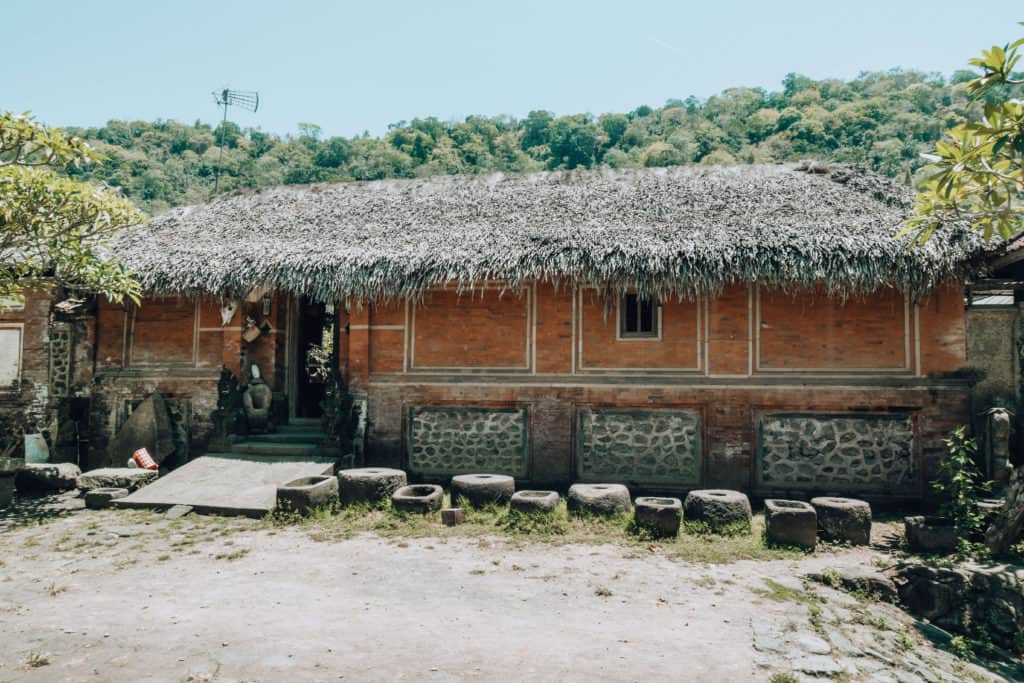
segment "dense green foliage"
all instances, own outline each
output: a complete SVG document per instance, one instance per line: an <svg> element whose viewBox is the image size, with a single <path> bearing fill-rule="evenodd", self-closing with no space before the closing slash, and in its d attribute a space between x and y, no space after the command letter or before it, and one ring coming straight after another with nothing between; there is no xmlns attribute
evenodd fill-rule
<svg viewBox="0 0 1024 683"><path fill-rule="evenodd" d="M957 125L936 145L934 153L926 156L933 162L924 170L926 177L916 202L916 217L909 222L908 231L915 231L920 241L926 241L938 227L952 223L968 224L988 238L995 234L1005 239L1019 233L1024 225L1024 209L1021 205L1024 183L1024 103L1014 97L1014 89L1024 85L1024 80L1013 72L1023 55L1018 53L1024 42L1023 37L1011 44L993 47L970 61L971 65L982 69L983 74L965 85L972 100L984 102L982 116L974 121Z"/></svg>
<svg viewBox="0 0 1024 683"><path fill-rule="evenodd" d="M26 116L0 111L0 296L18 295L27 288L61 286L80 291L100 292L117 301L126 296L136 298L139 285L121 265L101 257L100 251L122 226L138 222L146 218L132 203L113 190L59 175L59 171L78 172L103 159L85 143L58 130L49 130Z"/></svg>
<svg viewBox="0 0 1024 683"><path fill-rule="evenodd" d="M867 73L851 81L815 80L791 73L776 93L757 88L731 88L706 100L671 100L658 109L643 105L628 113L556 115L536 110L524 118L472 116L458 123L429 118L394 123L384 137L324 137L318 126L300 123L297 134L283 137L229 123L215 129L198 122L192 126L171 122L110 122L104 128L72 129L110 158L103 166L73 170L76 175L117 186L153 214L170 206L205 201L212 191L219 138L226 144L222 190L290 183L506 171L588 168L596 166L627 167L768 162L813 158L862 163L889 176L908 177L924 163L919 153L932 150L944 131L976 116L981 104L970 102L965 84L978 76L972 71L957 72L951 78L917 72Z"/></svg>

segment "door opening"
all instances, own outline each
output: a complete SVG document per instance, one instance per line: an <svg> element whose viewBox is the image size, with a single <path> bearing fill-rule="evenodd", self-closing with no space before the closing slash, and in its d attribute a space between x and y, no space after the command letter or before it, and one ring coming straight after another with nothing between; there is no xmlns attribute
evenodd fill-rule
<svg viewBox="0 0 1024 683"><path fill-rule="evenodd" d="M321 404L325 397L327 373L332 364L336 364L335 351L336 329L332 308L320 303L311 302L304 297L298 300L298 314L294 331L296 335L294 366L297 370L296 385L296 394L293 398L296 418L320 418L323 412Z"/></svg>

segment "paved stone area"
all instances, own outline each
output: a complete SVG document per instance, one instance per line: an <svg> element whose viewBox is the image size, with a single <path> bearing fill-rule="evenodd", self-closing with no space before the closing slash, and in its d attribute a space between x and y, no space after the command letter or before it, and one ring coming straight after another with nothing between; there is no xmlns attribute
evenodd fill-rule
<svg viewBox="0 0 1024 683"><path fill-rule="evenodd" d="M333 459L301 456L286 457L228 454L203 455L126 497L117 500L118 507L151 508L164 508L176 505L187 505L200 512L261 516L276 508L276 487L293 480L333 472Z"/></svg>
<svg viewBox="0 0 1024 683"><path fill-rule="evenodd" d="M824 586L813 585L791 577L767 578L766 595L798 595L797 600L786 600L792 609L784 620L756 614L751 617L752 638L758 666L765 671L791 671L802 681L830 680L865 681L873 683L923 683L1004 680L1001 676L966 662L949 653L933 646L925 636L933 630L910 619L897 607L881 602L862 600Z"/></svg>

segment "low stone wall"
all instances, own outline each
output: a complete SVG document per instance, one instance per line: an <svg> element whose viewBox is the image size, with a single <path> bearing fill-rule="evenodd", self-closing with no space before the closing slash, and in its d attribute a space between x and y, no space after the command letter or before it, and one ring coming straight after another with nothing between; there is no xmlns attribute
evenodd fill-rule
<svg viewBox="0 0 1024 683"><path fill-rule="evenodd" d="M915 456L913 423L909 415L883 414L764 414L760 417L757 480L759 491L790 490L896 493L912 494L920 489L920 475Z"/></svg>
<svg viewBox="0 0 1024 683"><path fill-rule="evenodd" d="M1024 568L1003 565L985 566L972 563L967 563L954 567L945 567L910 564L898 566L892 573L901 601L908 611L954 633L964 634L974 638L988 636L996 645L1012 651L1019 651L1024 644L1024 591Z"/></svg>
<svg viewBox="0 0 1024 683"><path fill-rule="evenodd" d="M670 484L684 488L698 486L701 481L701 415L695 411L653 411L598 409L580 409L578 416L578 448L577 471L581 480Z"/></svg>
<svg viewBox="0 0 1024 683"><path fill-rule="evenodd" d="M522 478L528 475L529 469L526 409L453 406L421 406L409 408L408 469L417 474L430 475L445 475L474 472L505 474Z"/></svg>

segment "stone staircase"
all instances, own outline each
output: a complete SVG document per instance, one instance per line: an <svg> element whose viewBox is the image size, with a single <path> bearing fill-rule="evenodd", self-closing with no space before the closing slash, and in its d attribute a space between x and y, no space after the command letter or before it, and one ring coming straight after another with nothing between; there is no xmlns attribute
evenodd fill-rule
<svg viewBox="0 0 1024 683"><path fill-rule="evenodd" d="M291 420L289 424L278 426L275 432L266 434L255 434L239 437L241 441L233 443L230 449L232 453L271 456L329 456L341 457L340 449L322 446L324 437L319 419L300 418Z"/></svg>

